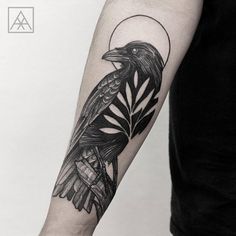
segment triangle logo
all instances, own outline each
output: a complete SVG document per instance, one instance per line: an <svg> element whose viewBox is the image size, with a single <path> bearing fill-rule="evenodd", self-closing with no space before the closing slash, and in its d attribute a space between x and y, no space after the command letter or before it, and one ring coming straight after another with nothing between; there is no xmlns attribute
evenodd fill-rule
<svg viewBox="0 0 236 236"><path fill-rule="evenodd" d="M20 11L12 25L10 29L11 30L14 28L12 27L17 27L16 31L17 30L26 30L30 29L30 30L32 29L25 16L22 11Z"/></svg>
<svg viewBox="0 0 236 236"><path fill-rule="evenodd" d="M15 7L9 7L8 10L8 32L11 33L33 33L34 31L34 8L32 7L23 7L19 8Z"/></svg>

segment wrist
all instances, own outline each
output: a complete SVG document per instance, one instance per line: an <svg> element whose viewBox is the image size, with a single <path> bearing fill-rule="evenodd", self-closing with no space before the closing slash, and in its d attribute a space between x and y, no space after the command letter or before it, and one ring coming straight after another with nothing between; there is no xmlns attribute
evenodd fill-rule
<svg viewBox="0 0 236 236"><path fill-rule="evenodd" d="M76 229L74 228L61 227L61 226L58 227L50 225L46 225L48 226L44 226L39 236L92 236L96 226L92 225L85 225L77 226Z"/></svg>
<svg viewBox="0 0 236 236"><path fill-rule="evenodd" d="M79 211L71 206L71 204L59 198L53 198L51 202L48 214L45 222L39 236L92 236L95 229L97 225L96 213L92 210L91 215L84 211Z"/></svg>

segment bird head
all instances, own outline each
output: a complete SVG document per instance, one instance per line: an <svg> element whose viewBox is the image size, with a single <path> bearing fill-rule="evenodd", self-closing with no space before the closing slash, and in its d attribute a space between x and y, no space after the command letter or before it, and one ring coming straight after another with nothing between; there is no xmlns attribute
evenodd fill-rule
<svg viewBox="0 0 236 236"><path fill-rule="evenodd" d="M148 43L140 41L133 41L122 47L116 48L105 53L102 58L108 61L121 63L124 66L131 65L136 68L135 69L140 71L147 76L154 77L154 78L158 77L161 78L161 74L164 67L164 63L162 57L156 48L152 45Z"/></svg>

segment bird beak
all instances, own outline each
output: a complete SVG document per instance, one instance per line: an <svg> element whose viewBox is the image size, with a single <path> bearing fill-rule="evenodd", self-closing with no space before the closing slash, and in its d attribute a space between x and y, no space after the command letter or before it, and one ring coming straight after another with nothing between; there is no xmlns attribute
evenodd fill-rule
<svg viewBox="0 0 236 236"><path fill-rule="evenodd" d="M102 57L102 59L113 62L121 62L125 60L128 60L128 57L127 57L123 54L121 49L119 49L115 48L115 49L109 51L105 53Z"/></svg>

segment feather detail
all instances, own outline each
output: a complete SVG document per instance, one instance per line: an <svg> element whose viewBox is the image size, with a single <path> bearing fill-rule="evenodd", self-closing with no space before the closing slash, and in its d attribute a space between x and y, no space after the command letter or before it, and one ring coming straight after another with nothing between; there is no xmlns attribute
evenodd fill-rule
<svg viewBox="0 0 236 236"><path fill-rule="evenodd" d="M71 176L71 179L68 180L64 187L62 193L61 191L60 197L64 198L73 186L74 182L76 181L77 177L75 174L72 178Z"/></svg>

